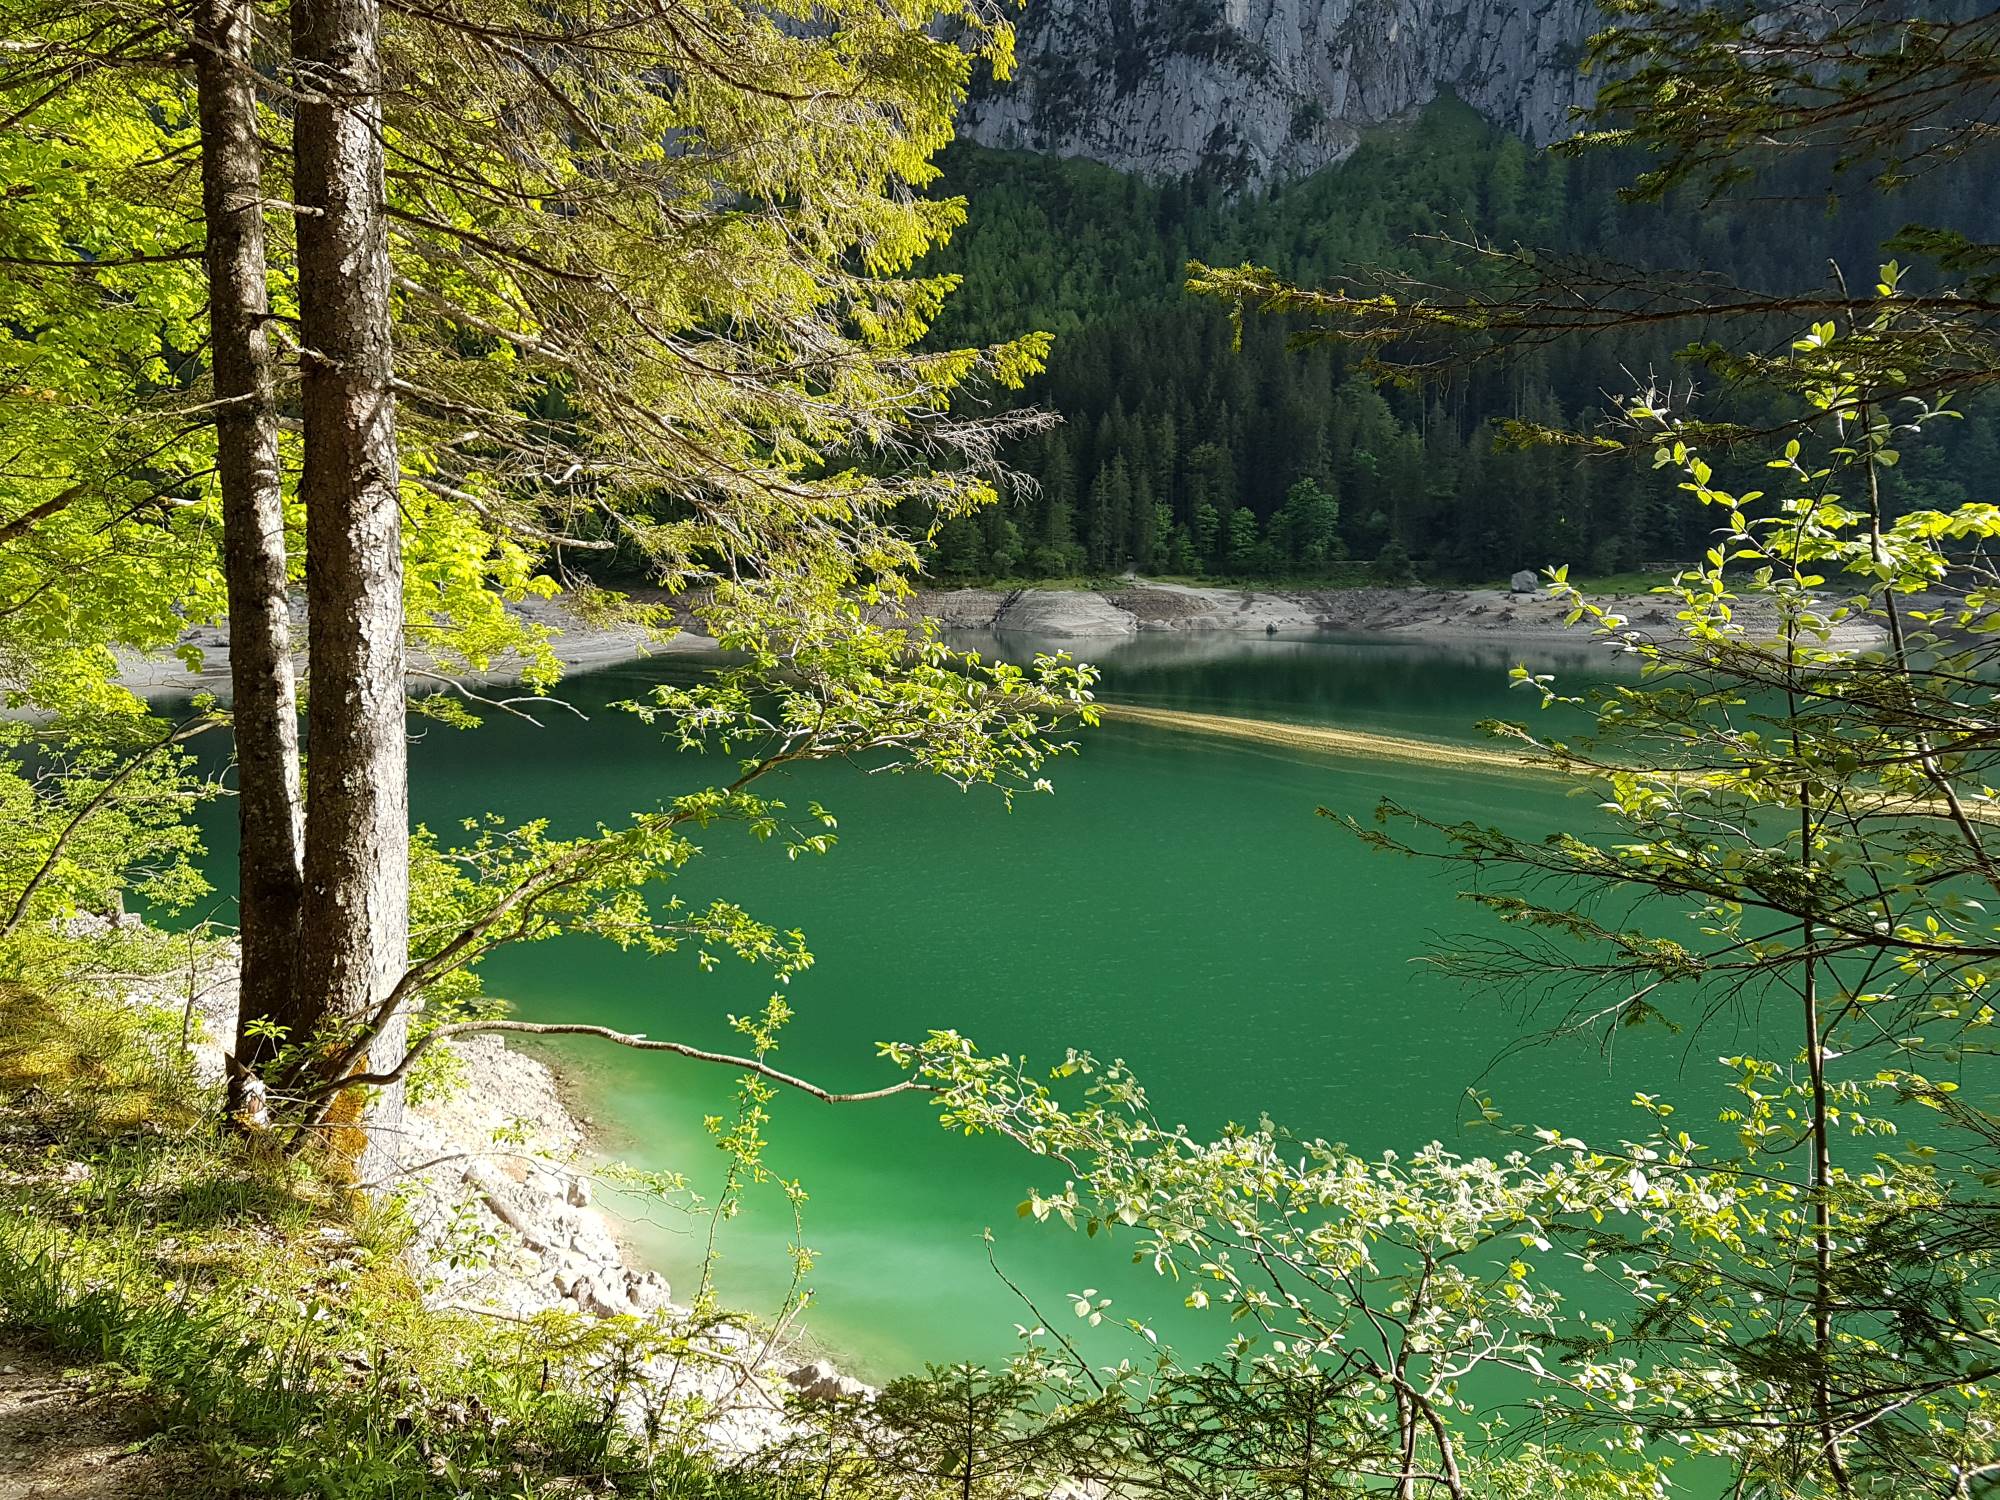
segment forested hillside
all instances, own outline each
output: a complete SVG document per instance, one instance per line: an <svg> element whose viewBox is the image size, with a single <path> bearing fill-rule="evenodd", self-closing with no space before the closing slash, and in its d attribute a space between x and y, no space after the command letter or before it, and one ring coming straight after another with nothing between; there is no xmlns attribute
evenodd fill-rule
<svg viewBox="0 0 2000 1500"><path fill-rule="evenodd" d="M1232 197L1197 180L1152 184L1092 164L958 147L947 158L947 186L970 199L970 220L933 263L965 276L938 329L944 341L991 341L1030 326L1058 336L1048 371L1022 397L1058 410L1063 425L1016 446L1011 459L1040 485L1010 508L944 525L932 561L945 577L1063 576L1125 569L1245 577L1322 573L1344 560L1394 580L1414 567L1437 579L1479 579L1560 561L1600 574L1686 560L1704 545L1710 520L1679 501L1672 481L1625 462L1496 449L1494 423L1506 419L1582 425L1650 374L1674 375L1686 326L1560 344L1413 390L1376 387L1340 348L1288 349L1285 324L1251 318L1236 349L1228 309L1182 290L1187 262L1268 264L1304 285L1335 285L1374 266L1422 277L1443 271L1447 252L1428 236L1472 237L1660 268L1698 267L1763 292L1822 284L1835 261L1852 277L1871 277L1884 245L1909 219L1951 225L1980 240L2000 237L1993 206L1973 191L1978 172L1830 201L1803 164L1796 193L1774 180L1757 197L1659 207L1617 201L1632 164L1602 152L1575 158L1537 152L1450 100L1408 125L1380 131L1340 166L1262 197ZM1964 476L2000 467L2000 401L1966 400L1965 420L1913 447L1890 480L1892 506L1949 505L1965 498Z"/></svg>

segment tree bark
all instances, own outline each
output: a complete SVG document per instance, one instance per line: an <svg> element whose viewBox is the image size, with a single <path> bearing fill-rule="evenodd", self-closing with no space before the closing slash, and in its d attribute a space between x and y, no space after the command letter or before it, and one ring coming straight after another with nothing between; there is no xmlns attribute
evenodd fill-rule
<svg viewBox="0 0 2000 1500"><path fill-rule="evenodd" d="M408 827L401 539L380 107L379 7L375 0L297 0L292 9L293 49L299 95L295 130L303 380L309 639L309 776L305 838L305 903L301 932L302 982L310 1004L327 1030L369 1024L407 965ZM377 1167L392 1151L401 1108L400 1084L385 1085L355 1147ZM399 1013L382 1020L370 1048L368 1071L388 1072L403 1056L405 1025Z"/></svg>
<svg viewBox="0 0 2000 1500"><path fill-rule="evenodd" d="M240 842L240 1001L229 1090L231 1113L240 1106L242 1086L275 1049L259 1021L294 1031L302 1019L295 980L303 877L303 831L296 691L292 659L273 353L266 324L269 310L256 80L252 60L255 19L253 0L199 0L195 15L195 67L202 142L202 171L214 394L217 401L218 468L228 609Z"/></svg>

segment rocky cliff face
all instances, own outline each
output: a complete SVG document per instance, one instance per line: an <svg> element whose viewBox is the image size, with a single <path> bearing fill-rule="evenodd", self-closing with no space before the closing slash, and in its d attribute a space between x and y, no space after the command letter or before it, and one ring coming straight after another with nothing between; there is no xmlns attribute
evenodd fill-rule
<svg viewBox="0 0 2000 1500"><path fill-rule="evenodd" d="M1348 154L1362 128L1394 119L1450 89L1488 117L1541 143L1565 133L1570 107L1588 98L1577 68L1581 45L1600 20L1592 0L1030 0L1019 24L1019 67L1012 81L985 88L969 109L963 133L985 145L1091 159L1156 178L1205 172L1242 186L1303 176Z"/></svg>

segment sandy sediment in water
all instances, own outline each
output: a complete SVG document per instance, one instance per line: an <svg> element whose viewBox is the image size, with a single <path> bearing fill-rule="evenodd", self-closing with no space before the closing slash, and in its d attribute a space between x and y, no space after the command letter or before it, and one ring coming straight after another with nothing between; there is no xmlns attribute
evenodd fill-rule
<svg viewBox="0 0 2000 1500"><path fill-rule="evenodd" d="M1556 776L1576 784L1594 773L1522 747L1470 745L1323 726L1101 702L1099 711L1106 720L1136 723L1171 731L1201 734L1313 753L1508 775ZM1847 793L1851 805L1876 813L1918 819L1966 819L1983 824L2000 823L2000 808L1978 798L1968 798L1956 809L1942 799L1858 787ZM1666 768L1650 773L1664 780L1694 787L1709 779L1707 773Z"/></svg>
<svg viewBox="0 0 2000 1500"><path fill-rule="evenodd" d="M1105 702L1099 706L1104 719L1325 754L1363 757L1375 761L1398 761L1435 767L1506 774L1576 775L1550 761L1522 751L1495 746L1465 745L1372 732Z"/></svg>

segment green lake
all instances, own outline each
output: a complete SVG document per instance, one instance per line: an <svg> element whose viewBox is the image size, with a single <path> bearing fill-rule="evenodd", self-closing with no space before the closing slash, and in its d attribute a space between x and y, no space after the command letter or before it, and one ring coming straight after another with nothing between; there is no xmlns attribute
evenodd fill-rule
<svg viewBox="0 0 2000 1500"><path fill-rule="evenodd" d="M1083 753L1054 767L1055 794L1020 798L1010 813L995 796L832 764L796 770L774 795L825 802L841 821L835 850L796 862L734 830L716 829L678 891L692 901L727 895L766 920L803 929L818 962L789 988L797 1013L775 1062L829 1087L854 1090L894 1081L873 1044L951 1026L990 1050L1054 1062L1069 1045L1131 1062L1162 1116L1203 1130L1256 1114L1372 1152L1440 1139L1471 1154L1498 1144L1466 1124L1466 1090L1476 1085L1519 1122L1610 1131L1625 1125L1634 1088L1670 1088L1681 1064L1728 1050L1724 1038L1621 1037L1610 1053L1585 1038L1502 1053L1537 1024L1512 997L1470 993L1414 960L1431 944L1483 923L1437 868L1369 851L1316 808L1365 814L1388 797L1445 820L1476 818L1528 831L1588 825L1593 805L1546 778L1334 757L1113 722L1083 736ZM818 1252L807 1330L865 1375L1007 1352L1030 1313L988 1265L987 1229L1000 1267L1053 1318L1070 1318L1064 1292L1095 1286L1119 1314L1164 1318L1175 1334L1197 1335L1176 1291L1129 1262L1129 1248L1016 1216L1029 1184L1060 1185L1057 1171L1001 1143L946 1135L918 1097L835 1107L792 1095L774 1105L769 1163L807 1189L804 1240ZM1535 716L1535 702L1507 688L1508 653L1332 640L1159 635L1097 649L1106 700L1470 741L1480 718ZM476 732L429 728L412 752L415 816L437 828L489 808L577 832L698 784L702 766L663 747L658 732L604 705L639 695L663 673L694 670L684 657L580 677L563 689L591 722L551 714L544 729L498 715ZM688 955L651 959L576 939L503 953L487 965L488 987L528 1019L589 1021L734 1051L726 1015L758 1007L771 985L740 965L703 975ZM558 1052L607 1157L688 1174L697 1190L714 1193L722 1165L701 1120L729 1108L729 1071L582 1041ZM726 1304L773 1311L790 1280L791 1213L776 1188L762 1188L721 1232L718 1287ZM683 1290L702 1257L708 1223L659 1204L623 1199L635 1245ZM1531 648L1533 664L1602 673L1602 660ZM1228 1330L1209 1314L1200 1345L1219 1348Z"/></svg>

